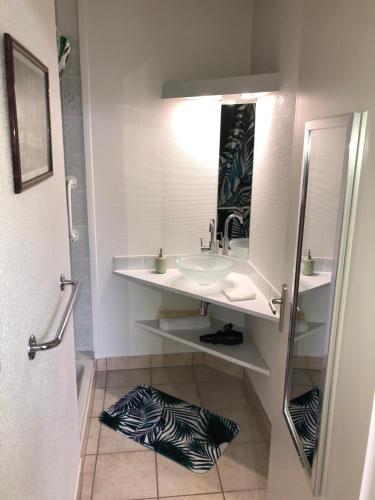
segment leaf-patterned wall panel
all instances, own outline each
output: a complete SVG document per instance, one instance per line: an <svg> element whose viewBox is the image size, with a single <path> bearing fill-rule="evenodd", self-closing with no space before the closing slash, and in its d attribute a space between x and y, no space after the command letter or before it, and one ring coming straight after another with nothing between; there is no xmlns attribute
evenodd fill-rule
<svg viewBox="0 0 375 500"><path fill-rule="evenodd" d="M255 119L255 104L250 104L222 105L221 120L218 196L218 233L224 233L225 218L233 212L244 216L244 227L234 220L231 232L231 238L248 237L249 233L253 166Z"/></svg>

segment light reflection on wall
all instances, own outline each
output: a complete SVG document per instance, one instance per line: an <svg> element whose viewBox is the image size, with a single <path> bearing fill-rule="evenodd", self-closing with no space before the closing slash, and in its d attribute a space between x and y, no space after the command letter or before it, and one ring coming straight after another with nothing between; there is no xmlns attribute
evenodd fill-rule
<svg viewBox="0 0 375 500"><path fill-rule="evenodd" d="M255 154L260 161L268 152L267 146L269 141L272 141L272 136L270 135L273 125L274 112L277 105L277 96L269 95L268 96L257 101L256 114Z"/></svg>
<svg viewBox="0 0 375 500"><path fill-rule="evenodd" d="M208 98L201 98L194 100L186 100L176 105L173 115L172 129L174 134L175 141L185 154L193 160L198 160L200 165L204 164L208 168L217 170L218 164L220 133L220 124L221 102Z"/></svg>
<svg viewBox="0 0 375 500"><path fill-rule="evenodd" d="M291 139L293 135L294 113L294 98L278 94L269 94L258 99L256 105L256 115L254 161L251 216L250 245L249 259L266 277L276 288L281 283L284 275L283 260L286 242L286 234L288 211L289 183L288 175L291 159ZM277 244L275 251L275 240Z"/></svg>

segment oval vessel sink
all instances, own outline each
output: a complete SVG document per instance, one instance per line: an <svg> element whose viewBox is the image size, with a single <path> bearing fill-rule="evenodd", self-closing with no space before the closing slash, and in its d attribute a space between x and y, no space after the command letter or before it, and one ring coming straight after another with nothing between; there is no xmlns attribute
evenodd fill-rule
<svg viewBox="0 0 375 500"><path fill-rule="evenodd" d="M234 267L234 262L228 258L216 255L203 254L184 256L176 260L176 266L183 276L193 282L202 285L208 285L224 279Z"/></svg>

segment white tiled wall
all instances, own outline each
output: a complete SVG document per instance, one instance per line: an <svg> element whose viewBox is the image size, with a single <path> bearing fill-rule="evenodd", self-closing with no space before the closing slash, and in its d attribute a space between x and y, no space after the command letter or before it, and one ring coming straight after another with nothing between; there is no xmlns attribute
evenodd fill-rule
<svg viewBox="0 0 375 500"><path fill-rule="evenodd" d="M97 241L95 260L98 268L91 273L97 277L94 287L94 349L98 357L174 352L182 349L137 329L133 321L155 317L161 305L170 304L172 299L156 291L129 283L112 275L112 259L114 255L155 254L162 245L166 253L182 253L198 251L201 236L207 240L209 220L215 216L216 209L220 106L210 101L169 102L161 100L162 81L229 76L248 73L250 60L251 2L247 0L204 0L200 2L163 0L121 1L81 0L80 28L87 39L88 51L81 55L89 64L83 71L86 76L84 83L84 101L90 109L91 126L85 132L85 139L91 140L93 160L89 174L94 185L91 219L91 230ZM173 298L173 307L178 307L177 302L187 300Z"/></svg>
<svg viewBox="0 0 375 500"><path fill-rule="evenodd" d="M65 165L66 175L73 175L77 180L77 187L72 190L72 207L74 226L79 232L81 238L76 242L70 243L71 268L72 278L81 281L81 290L74 311L75 339L76 350L93 351L91 296L91 285L89 253L87 207L86 184L82 114L81 81L77 16L77 0L56 0L57 14L57 24L62 34L68 37L72 47L71 53L61 80L61 91L64 139Z"/></svg>

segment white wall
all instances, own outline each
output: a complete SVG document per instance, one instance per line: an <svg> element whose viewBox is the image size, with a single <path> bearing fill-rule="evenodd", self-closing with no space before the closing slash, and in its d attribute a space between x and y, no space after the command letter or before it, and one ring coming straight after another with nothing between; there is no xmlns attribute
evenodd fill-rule
<svg viewBox="0 0 375 500"><path fill-rule="evenodd" d="M0 497L4 500L70 500L74 498L79 459L79 438L75 376L73 327L69 326L63 344L56 349L39 355L31 363L27 355L28 338L33 333L39 340L53 337L61 312L60 293L58 282L60 273L70 274L65 198L61 117L56 48L54 2L50 0L0 0L0 138L0 291L0 360L1 364L0 381ZM3 43L3 32L8 32L28 48L49 67L54 176L21 194L14 195L5 78Z"/></svg>
<svg viewBox="0 0 375 500"><path fill-rule="evenodd" d="M375 385L374 377L375 355L375 339L374 335L375 313L373 305L373 278L375 274L375 264L373 258L373 250L375 243L374 221L375 205L374 189L375 183L375 117L373 112L369 119L365 159L362 170L362 178L359 196L359 202L348 286L349 290L343 328L339 371L337 375L337 384L329 461L326 499L331 500L338 498L345 500L358 497L360 488L369 430ZM366 79L370 84L362 103L357 103L358 109L366 106L373 111L375 107L375 99L372 92L375 76L373 68L368 68ZM372 20L371 26L364 22L367 30L363 35L367 40L370 35L374 37L372 26L375 20L374 4L368 2L367 16ZM359 27L359 17L353 18L354 26ZM374 485L368 490L369 496L363 500L372 498L370 491L374 492ZM350 455L344 450L351 449Z"/></svg>
<svg viewBox="0 0 375 500"><path fill-rule="evenodd" d="M300 21L304 2L297 0L255 0L253 11L252 64L252 73L277 71L281 72L281 91L272 95L267 95L257 100L251 224L252 237L250 243L249 259L277 289L281 290L282 283L285 278L284 268L282 260L286 243L286 227L287 227L290 166L291 162L295 109L295 98L298 72L301 25Z"/></svg>
<svg viewBox="0 0 375 500"><path fill-rule="evenodd" d="M252 72L280 71L282 80L282 91L274 95L268 95L258 100L255 145L252 214L252 240L250 244L250 259L279 291L283 282L292 283L292 267L285 267L284 262L284 255L288 246L287 234L288 222L288 203L291 195L290 178L290 169L293 157L294 124L302 26L303 3L299 0L255 0L253 8L252 65ZM285 454L280 465L280 456L276 464L273 459L274 451L278 446L281 425L283 425L281 416L285 363L287 352L287 336L279 333L277 324L248 316L246 324L271 371L271 377L265 377L249 371L248 373L256 391L272 423L271 459L269 468L268 497L272 500L282 500L274 486L274 476L281 482L288 478L281 478L278 470L284 463L288 463L288 472L283 471L285 475L292 473L296 488L300 495L298 500L304 500L304 495L308 490L304 475L300 473L300 464L294 449L283 450Z"/></svg>
<svg viewBox="0 0 375 500"><path fill-rule="evenodd" d="M56 0L56 20L58 28L62 34L68 38L72 49L61 79L61 100L63 120L64 149L65 161L65 174L77 178L77 186L72 191L72 214L74 227L79 233L78 241L70 242L70 253L72 278L80 281L81 285L80 291L75 304L74 313L75 347L77 351L93 351L93 343L91 299L90 265L88 231L87 202L85 164L84 151L80 64L77 13L77 0Z"/></svg>
<svg viewBox="0 0 375 500"><path fill-rule="evenodd" d="M279 93L262 97L257 103L257 108L251 224L252 236L250 244L250 259L279 291L283 282L291 283L291 269L284 267L284 255L287 243L286 235L288 220L288 201L290 194L290 167L292 160L292 148L294 128L295 105L303 4L298 0L263 0L254 2L253 17L252 60L252 72L261 72L280 71L282 80L282 89ZM277 324L248 316L247 326L263 356L271 370L271 377L265 377L255 373L248 372L253 384L273 424L278 415L283 400L280 389L284 376L284 367L286 352L286 337L279 334Z"/></svg>
<svg viewBox="0 0 375 500"><path fill-rule="evenodd" d="M349 0L325 2L318 0L314 2L270 1L254 2L254 35L259 32L257 50L260 61L256 65L264 70L282 68L282 54L292 57L300 44L301 49L298 91L295 134L292 154L286 159L291 163L285 170L289 185L286 199L290 199L290 208L286 216L289 221L283 263L283 232L279 227L279 208L285 217L285 203L279 205L277 196L265 216L264 241L269 241L270 248L264 247L264 256L255 247L251 248L253 260L268 276L271 281L282 278L284 268L286 281L291 284L291 272L293 268L303 141L304 121L374 108L375 69L371 63L375 41L375 4L369 0L354 2ZM374 389L373 369L375 352L373 331L374 319L372 284L375 273L373 256L374 234L371 214L375 213L373 190L374 183L373 150L368 151L369 156L364 168L360 191L360 199L349 285L349 290L333 416L333 428L327 471L328 477L324 496L325 500L351 500L358 498ZM282 415L282 401L287 334L280 335L265 322L251 321L257 343L271 368L272 376L268 379L252 376L254 384L272 420L272 440L268 487L268 500L308 500L313 498L306 478L300 464ZM276 172L285 162L285 143L291 139L292 133L286 131L278 136L265 157L271 161ZM303 43L299 44L296 34L302 27ZM368 146L374 142L373 123ZM303 22L299 21L298 14L304 8ZM285 184L281 183L281 194L285 196ZM284 36L279 38L279 28Z"/></svg>
<svg viewBox="0 0 375 500"><path fill-rule="evenodd" d="M361 487L361 492L359 500L371 500L375 495L375 398L374 398L371 421L367 446L365 464L362 480Z"/></svg>
<svg viewBox="0 0 375 500"><path fill-rule="evenodd" d="M365 453L374 389L373 369L375 362L373 327L375 318L372 304L374 267L371 249L374 244L373 218L374 208L374 125L372 117L368 138L367 152L360 189L360 195L352 258L340 361L333 415L334 421L328 469L328 477L325 498L331 500L337 499L348 500L358 497ZM300 104L297 122L354 111L374 110L375 106L375 67L367 62L373 57L375 41L375 4L369 0L354 2L348 0L327 2L306 2L299 88ZM295 149L300 150L302 140L299 134ZM347 454L343 449L352 451Z"/></svg>
<svg viewBox="0 0 375 500"><path fill-rule="evenodd" d="M118 1L80 0L80 32L84 103L86 124L85 137L87 158L91 155L91 178L93 197L88 200L91 223L90 238L94 273L93 288L94 348L97 357L181 350L178 346L152 337L136 328L133 323L134 319L155 318L162 301L162 295L158 292L128 284L125 280L111 276L113 255L156 254L161 245L166 253L198 252L201 235L207 240L209 219L216 216L217 180L219 144L220 104L208 101L162 102L161 97L162 82L170 80L196 79L249 73L250 57L250 33L252 4L250 0L219 0L190 1L160 0Z"/></svg>

